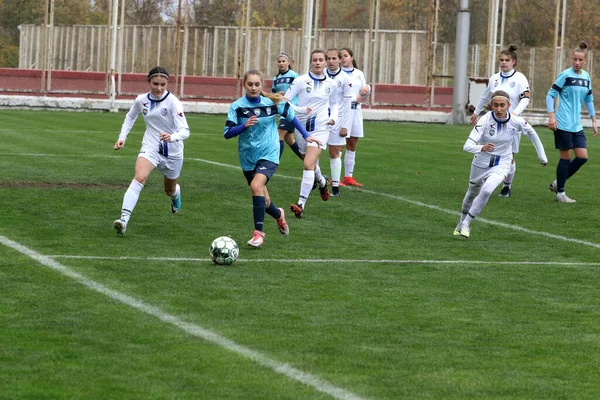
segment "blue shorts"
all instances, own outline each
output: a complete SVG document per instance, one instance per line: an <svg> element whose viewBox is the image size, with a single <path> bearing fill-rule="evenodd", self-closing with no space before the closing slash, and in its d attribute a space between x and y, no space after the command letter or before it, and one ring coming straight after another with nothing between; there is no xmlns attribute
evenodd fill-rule
<svg viewBox="0 0 600 400"><path fill-rule="evenodd" d="M281 117L279 121L279 124L278 129L281 130L285 130L288 132L292 133L295 131L295 127L293 123L294 122L289 121L286 119L282 117Z"/></svg>
<svg viewBox="0 0 600 400"><path fill-rule="evenodd" d="M578 148L587 148L587 144L585 135L583 130L576 132L570 132L557 129L554 133L555 144L555 148L561 150L568 150Z"/></svg>
<svg viewBox="0 0 600 400"><path fill-rule="evenodd" d="M255 175L258 173L265 175L267 178L267 183L274 174L277 169L278 165L277 164L267 160L261 159L257 163L254 169L249 171L243 171L245 177L249 185L250 185Z"/></svg>

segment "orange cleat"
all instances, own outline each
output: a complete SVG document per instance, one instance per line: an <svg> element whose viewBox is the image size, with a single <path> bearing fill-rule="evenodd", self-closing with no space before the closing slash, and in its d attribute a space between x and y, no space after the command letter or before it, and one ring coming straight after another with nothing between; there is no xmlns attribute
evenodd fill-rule
<svg viewBox="0 0 600 400"><path fill-rule="evenodd" d="M349 176L345 176L343 182L346 186L352 186L361 187L364 185L362 184L357 182L354 178Z"/></svg>

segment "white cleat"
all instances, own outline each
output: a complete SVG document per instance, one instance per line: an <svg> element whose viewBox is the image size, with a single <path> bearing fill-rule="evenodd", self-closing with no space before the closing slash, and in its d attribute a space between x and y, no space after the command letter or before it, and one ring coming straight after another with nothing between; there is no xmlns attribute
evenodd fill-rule
<svg viewBox="0 0 600 400"><path fill-rule="evenodd" d="M556 201L560 203L570 203L568 204L576 203L576 200L570 198L566 196L565 192L557 194Z"/></svg>
<svg viewBox="0 0 600 400"><path fill-rule="evenodd" d="M113 226L114 228L117 232L117 234L122 235L126 232L127 226L127 221L126 223L125 219L122 218L114 221Z"/></svg>
<svg viewBox="0 0 600 400"><path fill-rule="evenodd" d="M289 234L289 227L285 219L285 214L283 209L282 208L278 208L280 211L281 215L279 219L277 219L277 222L280 233L284 236L288 236Z"/></svg>
<svg viewBox="0 0 600 400"><path fill-rule="evenodd" d="M466 226L462 226L460 232L460 236L467 238L471 237L470 236L470 227Z"/></svg>
<svg viewBox="0 0 600 400"><path fill-rule="evenodd" d="M252 239L251 239L246 243L250 246L256 248L263 246L264 242L265 233L261 231L258 230L254 230Z"/></svg>
<svg viewBox="0 0 600 400"><path fill-rule="evenodd" d="M550 191L557 193L558 191L557 185L556 181L553 181L549 186Z"/></svg>
<svg viewBox="0 0 600 400"><path fill-rule="evenodd" d="M462 228L462 225L459 223L456 227L454 231L453 230L453 235L456 236L460 236L460 232Z"/></svg>

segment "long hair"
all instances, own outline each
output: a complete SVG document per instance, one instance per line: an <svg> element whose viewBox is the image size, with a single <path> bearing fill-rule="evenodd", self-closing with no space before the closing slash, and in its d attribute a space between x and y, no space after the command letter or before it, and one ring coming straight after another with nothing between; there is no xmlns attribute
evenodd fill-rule
<svg viewBox="0 0 600 400"><path fill-rule="evenodd" d="M282 95L278 93L268 93L264 91L261 91L261 95L270 99L276 104L278 104L283 101L286 101L286 98ZM248 70L244 75L243 82L244 87L247 80L250 75L255 75L259 77L261 82L264 87L264 81L263 74L259 70L254 69L252 70Z"/></svg>
<svg viewBox="0 0 600 400"><path fill-rule="evenodd" d="M515 63L516 66L517 62L517 53L516 55L517 46L513 44L510 44L508 48L509 49L502 50L500 53L500 55L506 55L510 57Z"/></svg>
<svg viewBox="0 0 600 400"><path fill-rule="evenodd" d="M342 51L346 51L352 58L352 64L354 68L358 68L356 61L355 61L353 52L350 48L346 47L340 49L340 53Z"/></svg>

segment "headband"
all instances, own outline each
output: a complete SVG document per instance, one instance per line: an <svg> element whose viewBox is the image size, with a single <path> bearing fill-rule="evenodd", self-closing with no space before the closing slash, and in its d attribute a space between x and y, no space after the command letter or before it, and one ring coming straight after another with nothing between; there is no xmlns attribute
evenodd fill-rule
<svg viewBox="0 0 600 400"><path fill-rule="evenodd" d="M492 100L497 97L504 98L502 99L508 100L506 101L510 103L510 99L508 97L501 95L492 95Z"/></svg>
<svg viewBox="0 0 600 400"><path fill-rule="evenodd" d="M163 77L168 79L169 78L168 74L163 73L159 72L152 74L148 76L148 79L150 79L156 76Z"/></svg>
<svg viewBox="0 0 600 400"><path fill-rule="evenodd" d="M283 52L279 54L278 57L278 58L281 57L285 57L288 61L289 62L291 61L290 57L285 53L284 54Z"/></svg>

